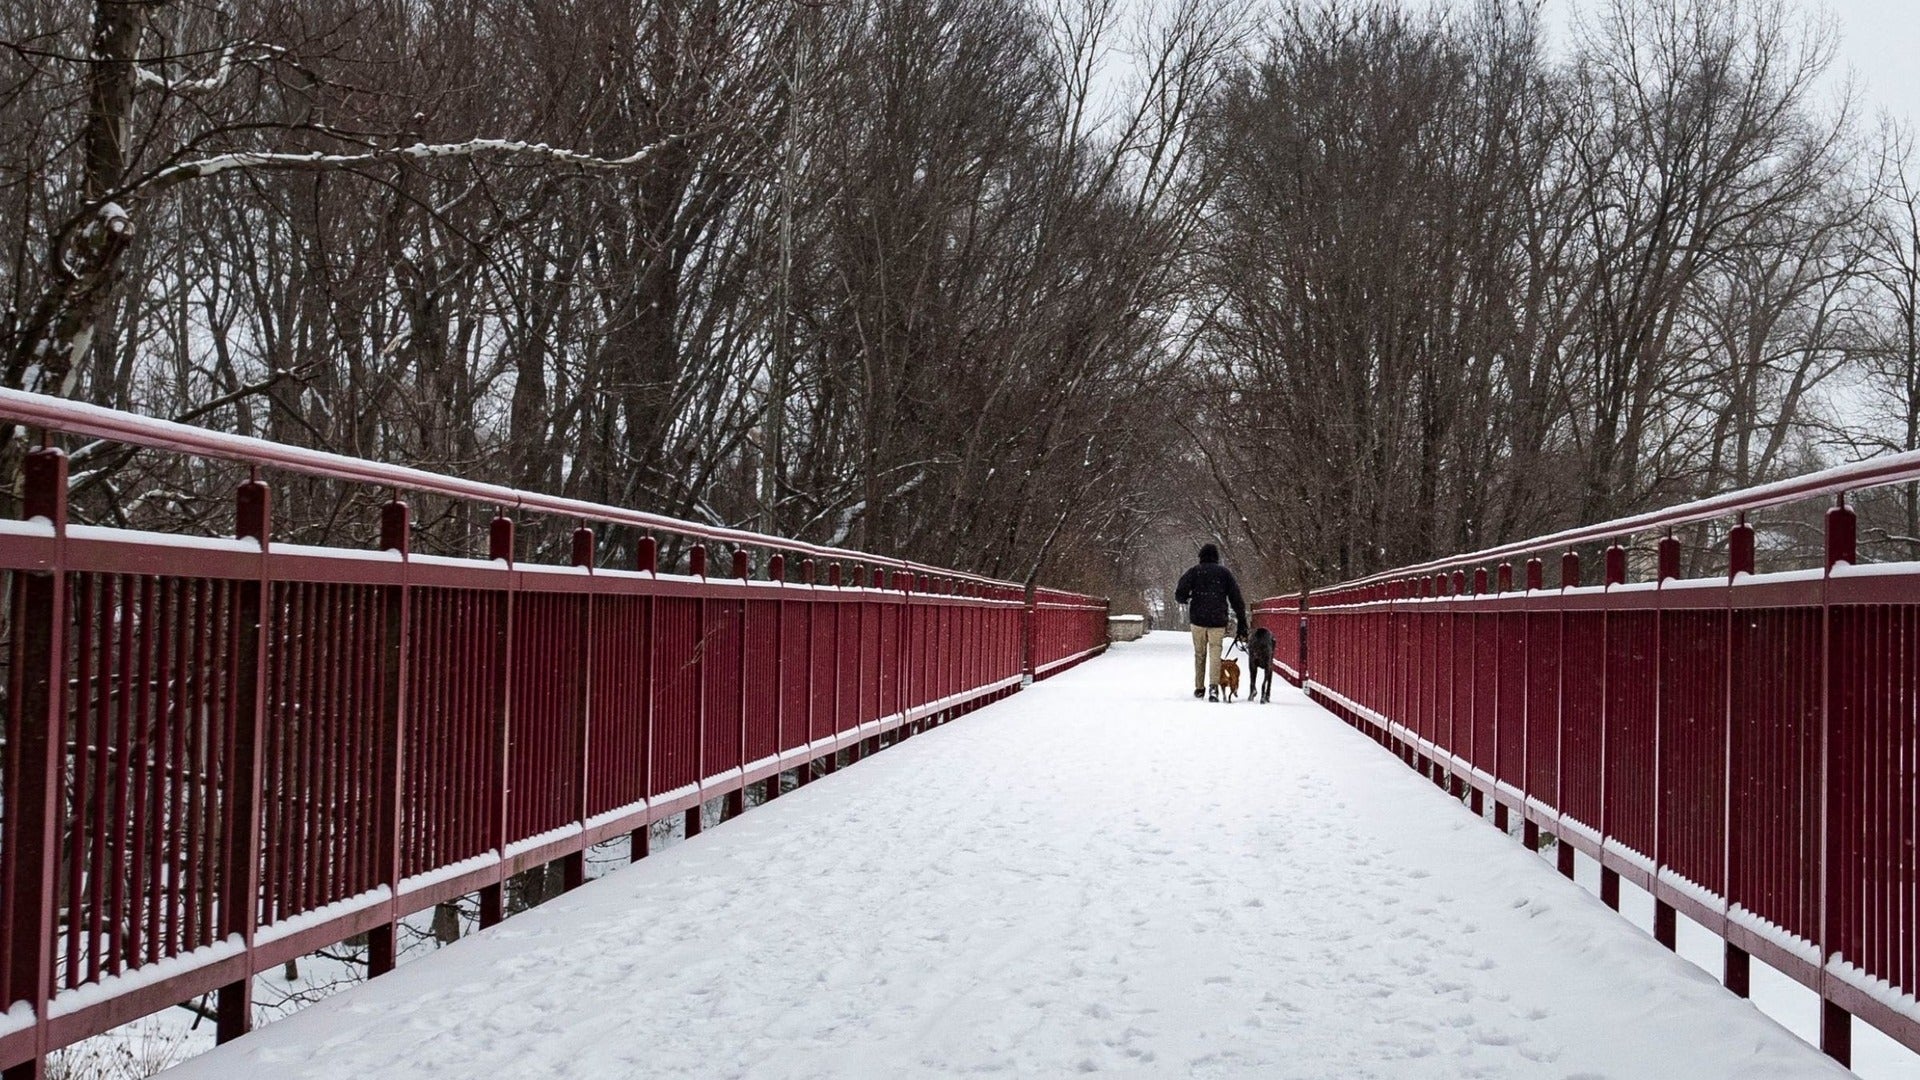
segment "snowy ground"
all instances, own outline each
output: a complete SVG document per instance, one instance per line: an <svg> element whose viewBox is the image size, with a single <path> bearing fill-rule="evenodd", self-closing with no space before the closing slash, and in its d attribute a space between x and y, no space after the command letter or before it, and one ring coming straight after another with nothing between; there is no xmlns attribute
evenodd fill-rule
<svg viewBox="0 0 1920 1080"><path fill-rule="evenodd" d="M807 788L179 1067L167 1077L769 1077L1124 1072L1152 1076L1336 1078L1844 1077L1848 1075L1391 758L1277 682L1274 705L1209 705L1188 699L1185 635L1156 634Z"/></svg>

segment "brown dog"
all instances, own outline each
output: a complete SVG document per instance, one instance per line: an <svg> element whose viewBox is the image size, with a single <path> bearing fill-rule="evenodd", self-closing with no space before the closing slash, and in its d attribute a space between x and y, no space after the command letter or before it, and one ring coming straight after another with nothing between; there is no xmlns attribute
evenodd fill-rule
<svg viewBox="0 0 1920 1080"><path fill-rule="evenodd" d="M1225 658L1220 661L1220 671L1219 678L1221 687L1225 692L1225 700L1229 702L1233 701L1237 695L1240 682L1240 667L1238 661Z"/></svg>

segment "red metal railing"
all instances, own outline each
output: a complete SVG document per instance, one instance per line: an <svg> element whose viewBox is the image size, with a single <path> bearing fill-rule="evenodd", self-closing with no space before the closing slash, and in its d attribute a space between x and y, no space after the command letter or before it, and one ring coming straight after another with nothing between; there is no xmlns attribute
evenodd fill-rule
<svg viewBox="0 0 1920 1080"><path fill-rule="evenodd" d="M12 597L9 709L0 823L1 972L10 1007L0 1018L0 1062L9 1077L39 1075L48 1051L215 989L223 1039L248 1029L252 974L353 935L367 935L373 975L394 965L396 920L443 901L478 891L483 925L500 920L507 877L558 859L568 888L585 880L585 849L625 835L644 856L649 824L683 812L691 835L708 799L737 814L752 783L774 798L781 771L825 769L1016 691L1025 675L1043 675L1105 648L1104 601L1045 590L1030 604L1019 585L858 553L338 457L29 395L0 392L0 417L79 435L498 504L485 561L411 553L408 505L396 499L382 510L380 550L360 551L273 543L269 488L254 480L238 489L236 539L191 538L67 524L65 457L55 449L32 452L25 468L26 521L0 524L0 566ZM654 538L642 539L632 570L597 567L593 531L575 531L571 567L516 562L514 509L631 525L739 545L726 572L710 574L705 546L693 547L688 575L658 572ZM764 580L752 579L750 547L763 554Z"/></svg>
<svg viewBox="0 0 1920 1080"><path fill-rule="evenodd" d="M1725 983L1744 996L1754 955L1818 992L1823 1000L1822 1048L1845 1062L1855 1014L1920 1051L1920 887L1916 887L1916 817L1920 788L1920 563L1855 565L1855 517L1843 502L1845 491L1920 477L1920 455L1909 454L1371 577L1321 592L1273 598L1256 605L1256 620L1292 643L1278 667L1288 679L1479 810L1492 801L1497 826L1517 813L1529 848L1553 834L1562 871L1572 876L1575 850L1601 862L1603 898L1617 907L1621 877L1653 893L1657 937L1671 948L1680 911L1725 939ZM1814 495L1834 494L1823 570L1754 574L1754 535L1744 512ZM1623 538L1634 532L1733 514L1726 577L1680 579L1680 544L1670 533L1658 543L1656 581L1629 584ZM1529 558L1517 583L1511 559L1609 539L1601 585L1582 586L1579 555L1562 554L1559 588L1545 588L1542 559Z"/></svg>
<svg viewBox="0 0 1920 1080"><path fill-rule="evenodd" d="M1035 679L1043 679L1104 652L1107 646L1110 605L1107 599L1036 587L1030 601L1030 668Z"/></svg>

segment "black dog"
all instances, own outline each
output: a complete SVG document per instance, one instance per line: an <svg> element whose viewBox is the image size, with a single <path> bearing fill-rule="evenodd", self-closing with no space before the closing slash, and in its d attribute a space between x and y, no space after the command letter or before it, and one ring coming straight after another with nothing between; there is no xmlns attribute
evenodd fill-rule
<svg viewBox="0 0 1920 1080"><path fill-rule="evenodd" d="M1255 701L1254 691L1257 683L1260 688L1258 700L1263 703L1270 700L1272 673L1275 650L1275 637L1269 629L1261 627L1254 630L1247 646L1249 669L1247 692L1247 701Z"/></svg>

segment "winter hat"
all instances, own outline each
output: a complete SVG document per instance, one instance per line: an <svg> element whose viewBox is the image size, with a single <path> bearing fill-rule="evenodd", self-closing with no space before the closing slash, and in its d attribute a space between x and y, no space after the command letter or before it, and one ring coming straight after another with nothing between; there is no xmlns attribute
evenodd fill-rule
<svg viewBox="0 0 1920 1080"><path fill-rule="evenodd" d="M1220 554L1216 545L1212 543L1206 543L1199 549L1199 562L1204 563L1218 563L1220 559Z"/></svg>

